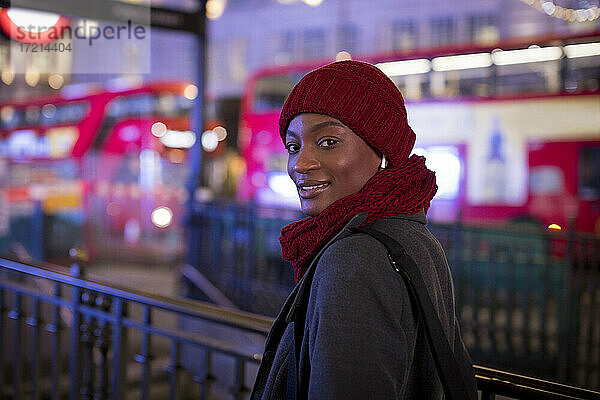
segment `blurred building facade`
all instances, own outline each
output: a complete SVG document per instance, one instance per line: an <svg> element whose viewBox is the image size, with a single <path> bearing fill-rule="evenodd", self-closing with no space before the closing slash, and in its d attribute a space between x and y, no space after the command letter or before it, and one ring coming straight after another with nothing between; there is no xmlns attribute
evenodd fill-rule
<svg viewBox="0 0 600 400"><path fill-rule="evenodd" d="M75 40L73 52L46 52L16 60L15 54L11 54L11 44L15 46L17 42L12 40L0 29L0 102L23 100L60 93L61 89L71 84L97 84L101 86L109 86L114 82L121 85L125 82L137 84L161 81L193 81L197 78L198 50L196 36L192 33L158 28L154 27L148 36L148 40L142 43L129 43L124 40L103 41L100 45L97 40L93 46L78 45ZM195 12L199 7L200 0L152 0L152 6L186 12ZM102 29L112 24L112 21L98 21L87 18L71 17L70 26L74 29L80 26L96 26Z"/></svg>
<svg viewBox="0 0 600 400"><path fill-rule="evenodd" d="M239 96L246 78L255 70L265 66L280 65L318 59L333 60L338 52L345 51L357 56L432 47L480 43L485 44L510 38L573 34L598 29L598 21L569 22L553 17L532 7L535 1L513 0L458 0L447 2L436 0L411 1L407 0L327 0L317 1L271 0L228 0L223 15L209 22L209 63L208 92L214 98ZM593 1L561 1L562 6L578 9L594 6Z"/></svg>
<svg viewBox="0 0 600 400"><path fill-rule="evenodd" d="M534 0L457 0L450 2L435 0L410 1L406 0L375 0L367 2L359 0L209 0L207 8L214 13L208 24L208 56L207 93L210 99L240 97L246 80L253 71L266 66L281 65L311 60L333 60L339 51L346 51L356 56L432 47L480 43L484 44L510 38L570 34L598 29L598 21L568 22L548 15L533 8ZM197 61L197 51L194 35L156 29L152 30L150 71L135 77L146 82L162 80L194 80ZM82 48L65 61L63 53L61 63L68 63L61 86L71 83L92 82L105 82L111 78L110 74L76 74L68 72L85 70L87 65L116 63L135 64L143 49L131 49L116 41L113 48L107 48L100 52ZM0 34L0 101L54 93L58 89L56 84L49 84L49 76L27 77L25 72L9 68L10 39ZM151 2L154 7L163 7L185 11L194 11L199 7L200 0L160 0ZM575 9L584 9L599 5L597 0L561 0L558 4ZM72 24L77 25L80 21L75 18Z"/></svg>

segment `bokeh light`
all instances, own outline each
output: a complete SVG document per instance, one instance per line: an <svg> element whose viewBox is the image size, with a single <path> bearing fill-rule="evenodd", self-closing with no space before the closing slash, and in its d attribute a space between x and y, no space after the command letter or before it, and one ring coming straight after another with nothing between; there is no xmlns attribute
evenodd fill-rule
<svg viewBox="0 0 600 400"><path fill-rule="evenodd" d="M13 70L7 68L2 71L1 78L3 83L7 85L11 85L13 83L15 76L15 74Z"/></svg>
<svg viewBox="0 0 600 400"><path fill-rule="evenodd" d="M58 74L53 74L49 76L48 81L49 86L53 89L59 90L64 84L64 78L62 75Z"/></svg>
<svg viewBox="0 0 600 400"><path fill-rule="evenodd" d="M56 114L56 106L52 104L47 104L42 107L42 115L47 118L49 119L54 117Z"/></svg>
<svg viewBox="0 0 600 400"><path fill-rule="evenodd" d="M159 138L164 136L165 135L167 131L167 127L164 123L160 122L156 122L151 126L151 131L154 136Z"/></svg>
<svg viewBox="0 0 600 400"><path fill-rule="evenodd" d="M202 146L205 151L210 152L214 151L217 148L219 141L217 136L213 130L206 130L202 135L201 140Z"/></svg>
<svg viewBox="0 0 600 400"><path fill-rule="evenodd" d="M217 139L218 141L222 141L226 139L227 135L227 131L224 127L220 126L216 126L218 127L213 128L213 131L217 137Z"/></svg>
<svg viewBox="0 0 600 400"><path fill-rule="evenodd" d="M171 224L173 216L173 212L170 208L165 206L161 206L154 209L151 214L151 218L152 222L156 227L163 228L167 227Z"/></svg>
<svg viewBox="0 0 600 400"><path fill-rule="evenodd" d="M227 4L226 0L207 0L206 5L206 14L207 18L215 20L221 17L224 11Z"/></svg>
<svg viewBox="0 0 600 400"><path fill-rule="evenodd" d="M0 117L2 121L6 123L12 119L14 115L15 111L14 107L10 106L4 106L0 111Z"/></svg>
<svg viewBox="0 0 600 400"><path fill-rule="evenodd" d="M193 100L197 98L198 94L198 88L195 84L191 84L187 86L186 86L184 90L184 97L188 99L189 100Z"/></svg>
<svg viewBox="0 0 600 400"><path fill-rule="evenodd" d="M40 79L40 75L39 71L35 68L28 68L25 74L25 81L30 87L34 87L38 84Z"/></svg>
<svg viewBox="0 0 600 400"><path fill-rule="evenodd" d="M316 7L320 5L324 1L322 0L303 0L305 4L310 5L308 6Z"/></svg>

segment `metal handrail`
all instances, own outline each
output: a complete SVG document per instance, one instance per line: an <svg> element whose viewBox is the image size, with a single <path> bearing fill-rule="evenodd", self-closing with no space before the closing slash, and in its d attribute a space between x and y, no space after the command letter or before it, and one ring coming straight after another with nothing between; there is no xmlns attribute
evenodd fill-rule
<svg viewBox="0 0 600 400"><path fill-rule="evenodd" d="M0 257L0 267L33 276L52 280L84 290L93 291L131 302L137 302L181 315L214 322L246 332L267 334L274 320L271 318L245 312L221 308L199 302L174 299L154 295L141 291L73 277L68 275L68 268L50 265L37 265ZM101 319L118 327L138 329L144 335L155 334L173 340L172 363L168 371L172 380L172 390L177 389L178 372L181 368L179 358L180 346L188 344L200 344L219 353L232 356L237 360L236 385L235 398L242 398L247 389L244 385L244 368L241 362L259 363L261 356L238 348L234 344L188 332L166 330L149 324L149 314L140 322L129 318L119 312L107 312L81 303L77 308L78 313ZM549 400L558 399L583 400L600 399L600 392L580 388L476 365L475 370L478 388L481 392L481 400L494 399L495 394L515 399L534 399ZM50 304L68 306L68 301L37 294L19 284L3 282L1 286L5 288ZM136 356L136 361L144 364L152 359L146 344L141 353ZM198 381L208 386L214 378L208 372ZM115 388L121 385L117 373L112 384ZM143 391L147 394L147 383L143 383ZM175 399L179 397L172 391L171 398ZM118 339L113 339L113 346L119 343ZM147 371L143 380L147 381L149 376ZM13 319L21 317L8 315ZM72 382L79 382L76 376ZM80 331L76 325L74 332ZM37 321L38 316L31 317Z"/></svg>
<svg viewBox="0 0 600 400"><path fill-rule="evenodd" d="M189 300L172 298L148 293L141 290L106 283L73 277L68 272L68 268L47 264L42 265L19 261L8 258L0 258L0 267L33 276L48 279L82 289L90 290L131 301L145 304L184 316L195 318L199 318L237 328L248 332L264 334L268 333L273 320L270 318L255 314L241 311L226 309L206 303Z"/></svg>
<svg viewBox="0 0 600 400"><path fill-rule="evenodd" d="M164 390L164 380L168 377L169 399L179 400L182 378L190 390L199 391L199 398L208 399L212 390L223 390L224 384L232 398L241 400L247 392L249 377L245 370L255 368L260 361L260 347L272 323L272 319L250 313L220 308L209 304L154 295L139 290L83 279L82 267L76 262L70 268L0 258L0 267L5 273L0 281L0 345L10 344L11 352L0 351L0 393L10 394L16 400L26 397L38 398L41 394L60 399L68 385L69 398L122 399L131 388L130 366L137 365L141 368L140 380L134 388L140 391L142 400L148 399L152 390ZM53 288L52 293L42 293L22 278L27 277L49 281ZM61 322L61 311L70 314L70 323ZM42 337L44 342L50 342L49 346L42 346ZM43 364L50 368L39 368Z"/></svg>
<svg viewBox="0 0 600 400"><path fill-rule="evenodd" d="M596 400L600 399L600 392L585 389L517 374L476 365L474 366L478 387L482 394L481 400L492 399L494 394L505 396L516 399L548 400L552 399L561 400Z"/></svg>

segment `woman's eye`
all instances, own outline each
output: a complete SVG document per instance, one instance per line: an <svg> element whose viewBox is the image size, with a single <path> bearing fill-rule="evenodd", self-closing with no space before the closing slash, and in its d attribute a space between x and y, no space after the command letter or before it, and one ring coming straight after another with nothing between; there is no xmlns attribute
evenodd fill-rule
<svg viewBox="0 0 600 400"><path fill-rule="evenodd" d="M294 153L298 151L299 150L299 146L297 144L293 143L290 143L286 145L286 150L287 148L288 153Z"/></svg>
<svg viewBox="0 0 600 400"><path fill-rule="evenodd" d="M334 139L325 139L320 142L320 144L321 146L326 147L331 147L337 144L338 141Z"/></svg>

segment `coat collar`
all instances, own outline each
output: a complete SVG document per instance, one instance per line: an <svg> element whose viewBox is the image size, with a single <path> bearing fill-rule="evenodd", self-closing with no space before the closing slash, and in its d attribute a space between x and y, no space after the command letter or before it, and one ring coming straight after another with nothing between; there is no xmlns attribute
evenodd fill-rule
<svg viewBox="0 0 600 400"><path fill-rule="evenodd" d="M423 211L422 209L421 211L415 214L399 214L391 216L386 217L386 219L402 219L421 223L425 225L427 224L427 220L424 209ZM376 224L377 221L372 222Z"/></svg>

